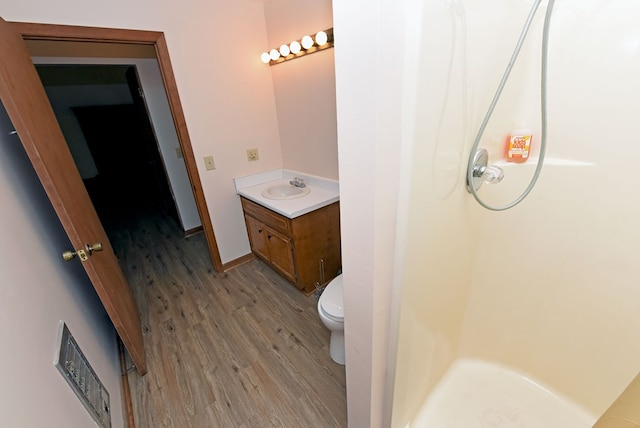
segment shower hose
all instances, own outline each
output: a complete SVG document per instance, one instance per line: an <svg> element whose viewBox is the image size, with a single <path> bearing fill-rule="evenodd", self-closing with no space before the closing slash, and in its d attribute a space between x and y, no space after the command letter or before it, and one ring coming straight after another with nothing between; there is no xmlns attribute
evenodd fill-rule
<svg viewBox="0 0 640 428"><path fill-rule="evenodd" d="M529 184L522 194L510 203L502 206L492 206L486 203L481 199L473 185L468 187L473 196L480 205L489 210L496 211L502 211L512 208L526 198L534 187L540 174L544 161L547 143L547 76L549 28L555 0L549 0L546 12L543 31L541 66L541 144L538 162L533 176ZM532 7L521 33L513 53L494 96L477 133L471 150L467 167L467 182L473 183L473 158L488 123L500 98L513 67L518 57L538 8L542 0L536 0Z"/></svg>

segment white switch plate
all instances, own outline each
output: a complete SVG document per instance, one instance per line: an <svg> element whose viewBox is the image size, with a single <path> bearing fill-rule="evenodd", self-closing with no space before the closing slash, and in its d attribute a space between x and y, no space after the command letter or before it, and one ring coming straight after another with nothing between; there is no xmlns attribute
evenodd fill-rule
<svg viewBox="0 0 640 428"><path fill-rule="evenodd" d="M213 156L205 156L204 158L205 166L207 171L210 171L215 169L215 165Z"/></svg>
<svg viewBox="0 0 640 428"><path fill-rule="evenodd" d="M179 159L183 158L183 155L180 147L176 147L175 150L177 158Z"/></svg>

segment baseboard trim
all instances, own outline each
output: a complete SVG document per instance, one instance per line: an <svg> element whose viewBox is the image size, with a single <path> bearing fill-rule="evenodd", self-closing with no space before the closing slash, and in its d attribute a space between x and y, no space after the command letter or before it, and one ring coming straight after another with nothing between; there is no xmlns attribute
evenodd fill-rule
<svg viewBox="0 0 640 428"><path fill-rule="evenodd" d="M135 428L135 421L132 402L130 388L128 378L128 373L125 354L124 346L120 338L118 336L117 340L119 349L122 381L123 395L123 404L125 412L125 422L128 428Z"/></svg>
<svg viewBox="0 0 640 428"><path fill-rule="evenodd" d="M223 264L223 271L226 272L255 259L257 257L252 253L250 253L245 255L231 261L227 263Z"/></svg>
<svg viewBox="0 0 640 428"><path fill-rule="evenodd" d="M200 226L187 230L185 230L184 234L185 238L187 238L197 234L203 232L204 230L202 226Z"/></svg>

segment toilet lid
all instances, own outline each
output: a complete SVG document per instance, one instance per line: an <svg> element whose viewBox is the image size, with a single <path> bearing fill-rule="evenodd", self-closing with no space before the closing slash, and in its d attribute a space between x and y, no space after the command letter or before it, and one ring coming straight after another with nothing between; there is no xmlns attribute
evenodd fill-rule
<svg viewBox="0 0 640 428"><path fill-rule="evenodd" d="M321 295L320 300L321 307L326 313L332 317L342 319L344 318L343 293L343 286L342 275L339 275L328 284Z"/></svg>

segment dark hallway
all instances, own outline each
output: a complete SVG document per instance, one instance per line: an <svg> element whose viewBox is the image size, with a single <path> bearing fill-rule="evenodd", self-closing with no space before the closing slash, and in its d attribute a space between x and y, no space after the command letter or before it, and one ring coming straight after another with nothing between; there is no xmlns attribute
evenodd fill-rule
<svg viewBox="0 0 640 428"><path fill-rule="evenodd" d="M169 216L177 225L181 224L145 101L135 67L119 65L39 65L37 69L46 88L57 88L56 96L50 96L50 100L88 192L103 226L110 237L121 228L127 228L141 217L152 215ZM55 105L65 99L60 93L61 87L63 95L67 91L78 91L79 87L86 95L83 102L72 103L69 107ZM76 122L76 132L69 126L69 122ZM69 99L78 95L68 95Z"/></svg>
<svg viewBox="0 0 640 428"><path fill-rule="evenodd" d="M145 118L141 117L133 104L123 105L95 106L78 107L73 109L79 121L98 171L97 176L83 180L100 218L108 234L126 225L138 216L154 213L163 213L177 221L177 214L154 138L149 128L144 123Z"/></svg>

